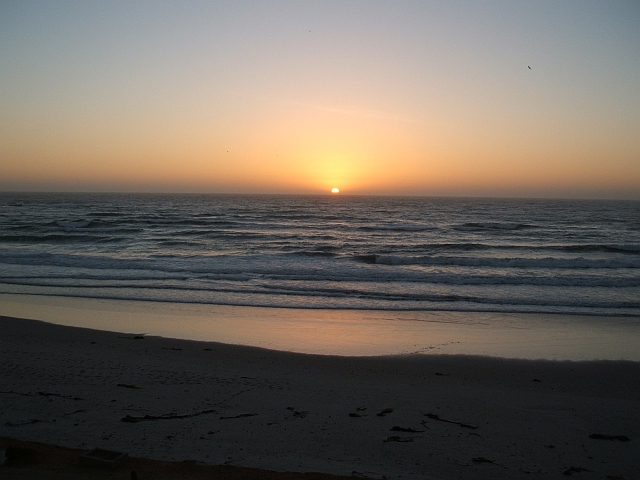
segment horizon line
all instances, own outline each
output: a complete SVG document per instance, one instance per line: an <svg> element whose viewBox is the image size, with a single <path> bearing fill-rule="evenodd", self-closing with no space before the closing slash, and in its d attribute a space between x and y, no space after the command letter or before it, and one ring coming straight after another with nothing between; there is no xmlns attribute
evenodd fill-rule
<svg viewBox="0 0 640 480"><path fill-rule="evenodd" d="M323 193L257 193L235 192L185 192L155 191L97 191L75 190L0 190L0 195L49 195L53 194L70 195L129 195L150 196L154 195L177 196L280 196L334 197L370 197L393 198L421 198L444 199L472 199L495 200L533 200L566 201L611 201L640 202L640 197L623 198L603 197L583 197L535 196L489 195L415 194L394 194L342 193L336 194L331 192Z"/></svg>

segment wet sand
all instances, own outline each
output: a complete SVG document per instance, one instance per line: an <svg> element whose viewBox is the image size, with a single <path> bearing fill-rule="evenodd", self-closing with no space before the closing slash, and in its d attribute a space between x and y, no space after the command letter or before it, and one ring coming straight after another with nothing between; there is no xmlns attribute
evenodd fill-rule
<svg viewBox="0 0 640 480"><path fill-rule="evenodd" d="M206 464L231 465L277 471L312 472L390 478L545 478L565 473L587 478L636 478L640 472L640 363L625 361L593 361L585 362L517 360L461 355L421 355L345 357L288 353L258 348L99 331L0 316L0 365L2 414L0 436L83 449L97 447L125 452L131 456L172 461L191 460Z"/></svg>
<svg viewBox="0 0 640 480"><path fill-rule="evenodd" d="M13 317L38 319L54 324L112 331L135 331L157 336L251 346L283 351L325 355L354 356L372 356L420 353L458 355L477 355L507 358L567 360L625 360L640 361L640 318L573 315L479 312L344 310L277 308L138 301L11 294L0 294L0 314Z"/></svg>

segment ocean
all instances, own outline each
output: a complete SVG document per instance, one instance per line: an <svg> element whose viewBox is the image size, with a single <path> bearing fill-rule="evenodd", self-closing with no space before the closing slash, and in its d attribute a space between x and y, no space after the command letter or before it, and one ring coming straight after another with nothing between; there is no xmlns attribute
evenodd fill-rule
<svg viewBox="0 0 640 480"><path fill-rule="evenodd" d="M61 194L0 193L0 294L8 294L220 305L349 310L483 312L558 314L612 317L640 317L640 202L506 199L399 197L259 195Z"/></svg>

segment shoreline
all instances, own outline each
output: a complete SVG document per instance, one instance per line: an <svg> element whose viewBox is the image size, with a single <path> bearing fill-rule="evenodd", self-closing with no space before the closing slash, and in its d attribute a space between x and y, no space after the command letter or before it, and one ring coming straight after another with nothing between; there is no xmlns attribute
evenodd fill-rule
<svg viewBox="0 0 640 480"><path fill-rule="evenodd" d="M632 478L636 473L635 459L640 456L640 363L627 361L567 361L523 360L457 355L409 355L354 357L300 354L252 347L147 336L136 340L134 335L55 325L38 321L0 317L0 345L3 413L0 436L83 449L97 447L125 452L132 456L174 461L189 459L208 464L224 464L278 471L319 472L380 478L531 478L531 474L556 475L577 467L601 476L614 475ZM593 434L630 438L626 441L591 438Z"/></svg>
<svg viewBox="0 0 640 480"><path fill-rule="evenodd" d="M640 361L640 317L606 317L554 314L524 314L430 311L330 310L190 304L10 294L0 294L0 314L20 318L28 318L61 325L84 327L99 330L142 333L169 338L209 341L303 353L348 356L371 356L422 353L428 354L477 355L510 358L565 360L625 360Z"/></svg>

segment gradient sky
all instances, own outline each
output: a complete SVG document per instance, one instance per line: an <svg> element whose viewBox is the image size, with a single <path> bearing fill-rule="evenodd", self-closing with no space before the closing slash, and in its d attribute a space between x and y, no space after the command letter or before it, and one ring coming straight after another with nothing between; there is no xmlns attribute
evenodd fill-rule
<svg viewBox="0 0 640 480"><path fill-rule="evenodd" d="M454 195L616 198L640 198L640 1L575 1L428 2L422 1L176 2L147 1L61 2L0 1L0 190L139 191L273 193L328 193L333 186L348 194Z"/></svg>

